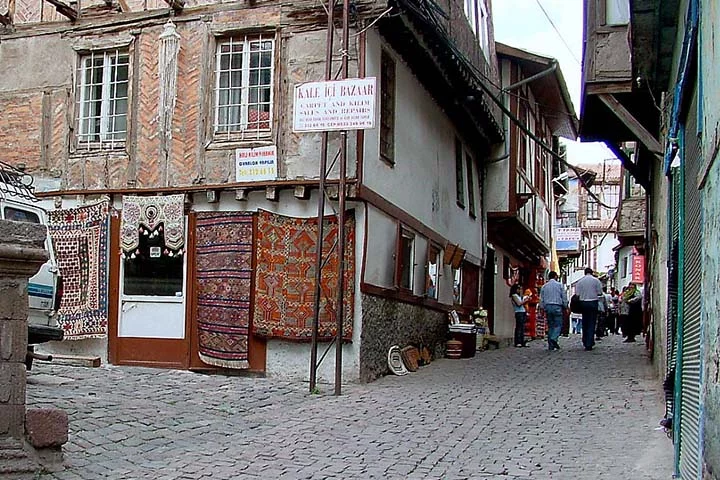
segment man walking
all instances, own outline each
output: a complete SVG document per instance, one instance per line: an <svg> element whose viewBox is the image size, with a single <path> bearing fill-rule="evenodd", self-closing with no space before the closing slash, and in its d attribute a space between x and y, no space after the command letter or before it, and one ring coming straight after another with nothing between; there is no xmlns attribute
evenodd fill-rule
<svg viewBox="0 0 720 480"><path fill-rule="evenodd" d="M560 350L558 340L561 330L563 319L563 311L568 308L568 302L564 286L557 281L557 272L551 271L548 276L549 280L541 289L540 294L540 309L545 311L548 328L548 351Z"/></svg>
<svg viewBox="0 0 720 480"><path fill-rule="evenodd" d="M575 284L575 292L579 297L581 302L582 318L582 339L585 350L592 350L594 345L595 330L598 313L598 303L599 297L603 294L601 282L593 275L593 270L589 267L585 269L585 275Z"/></svg>

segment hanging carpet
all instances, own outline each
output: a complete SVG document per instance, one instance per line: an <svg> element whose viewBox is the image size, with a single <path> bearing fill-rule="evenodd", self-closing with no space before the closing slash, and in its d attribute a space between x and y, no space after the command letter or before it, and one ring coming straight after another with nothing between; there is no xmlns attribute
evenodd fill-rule
<svg viewBox="0 0 720 480"><path fill-rule="evenodd" d="M264 211L259 211L256 244L255 294L253 324L253 333L259 336L280 338L298 341L311 341L312 334L315 282L316 254L318 239L318 224L316 218L295 218L283 216ZM336 217L330 217L324 229L323 253L332 252L322 271L318 340L329 340L336 337L336 316L338 255L334 246L338 231ZM349 341L352 337L354 290L355 253L354 216L348 211L345 224L345 263L343 299L344 307L343 339Z"/></svg>
<svg viewBox="0 0 720 480"><path fill-rule="evenodd" d="M125 255L132 256L139 247L139 234L153 236L157 235L162 231L164 235L165 245L168 254L175 252L182 253L181 250L184 245L184 194L141 197L137 196L124 196L122 205L121 238L121 247Z"/></svg>
<svg viewBox="0 0 720 480"><path fill-rule="evenodd" d="M208 364L227 368L248 369L248 340L250 315L249 311L250 303L252 265L253 217L252 213L222 212L199 212L197 216L195 253L196 267L197 314L199 334L199 355L202 361Z"/></svg>
<svg viewBox="0 0 720 480"><path fill-rule="evenodd" d="M90 338L101 338L107 336L108 312L108 282L107 275L108 253L108 221L109 203L105 201L100 203L69 209L48 211L48 228L60 274L63 282L63 293L56 317L59 325L64 331L64 339L71 340Z"/></svg>

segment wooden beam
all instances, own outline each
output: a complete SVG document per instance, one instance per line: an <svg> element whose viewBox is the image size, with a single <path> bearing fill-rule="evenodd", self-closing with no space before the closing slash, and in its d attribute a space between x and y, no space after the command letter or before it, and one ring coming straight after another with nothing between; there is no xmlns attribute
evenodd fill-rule
<svg viewBox="0 0 720 480"><path fill-rule="evenodd" d="M597 96L610 110L636 137L649 151L660 158L663 158L663 148L657 139L649 132L645 128L612 94L601 94Z"/></svg>
<svg viewBox="0 0 720 480"><path fill-rule="evenodd" d="M307 200L310 196L310 189L308 186L304 185L297 185L294 189L294 194L295 198Z"/></svg>
<svg viewBox="0 0 720 480"><path fill-rule="evenodd" d="M235 191L235 199L239 201L246 201L248 200L248 196L249 190L244 188L242 188Z"/></svg>
<svg viewBox="0 0 720 480"><path fill-rule="evenodd" d="M643 170L620 148L618 144L606 142L606 146L610 149L621 162L623 166L635 179L635 180L647 190L649 186L649 181L647 173Z"/></svg>
<svg viewBox="0 0 720 480"><path fill-rule="evenodd" d="M49 3L54 6L57 12L71 20L73 22L77 20L78 16L77 10L71 7L63 2L59 0L45 0Z"/></svg>
<svg viewBox="0 0 720 480"><path fill-rule="evenodd" d="M182 11L185 5L185 0L165 0L165 1L173 10L177 12Z"/></svg>
<svg viewBox="0 0 720 480"><path fill-rule="evenodd" d="M273 186L267 186L265 190L265 198L270 201L278 201L279 199L279 191L277 187Z"/></svg>

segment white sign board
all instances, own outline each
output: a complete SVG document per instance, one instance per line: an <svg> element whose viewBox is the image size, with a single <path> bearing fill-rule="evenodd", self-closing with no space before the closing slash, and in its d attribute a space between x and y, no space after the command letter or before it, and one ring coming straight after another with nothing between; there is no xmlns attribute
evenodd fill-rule
<svg viewBox="0 0 720 480"><path fill-rule="evenodd" d="M556 241L567 241L576 242L581 240L581 228L557 228L555 231Z"/></svg>
<svg viewBox="0 0 720 480"><path fill-rule="evenodd" d="M300 132L350 130L370 129L374 127L376 95L376 80L373 76L368 78L357 78L337 81L313 82L296 85L294 90L293 131Z"/></svg>
<svg viewBox="0 0 720 480"><path fill-rule="evenodd" d="M269 146L253 148L240 148L235 150L236 164L236 182L243 182L269 180L275 180L277 177L277 149L275 145Z"/></svg>

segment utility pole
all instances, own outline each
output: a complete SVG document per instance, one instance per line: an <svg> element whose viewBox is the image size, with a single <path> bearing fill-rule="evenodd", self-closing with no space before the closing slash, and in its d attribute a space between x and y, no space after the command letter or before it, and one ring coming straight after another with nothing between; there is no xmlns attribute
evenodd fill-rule
<svg viewBox="0 0 720 480"><path fill-rule="evenodd" d="M336 248L338 259L337 282L337 294L335 303L336 329L335 345L336 351L334 395L340 395L342 387L342 352L344 313L345 231L347 140L347 129L340 132L341 139L339 157L338 208L337 214L338 234ZM323 250L325 201L328 171L328 132L323 130L321 140L320 175L318 197L318 234L316 260L313 325L311 341L310 392L315 392L317 385L317 371L332 343L318 361L318 336L321 301L321 291L322 269L326 261ZM332 63L334 40L334 14L335 0L328 0L327 10L328 14L325 77L326 82L332 80ZM349 23L349 0L343 0L342 25L342 40L341 79L347 79L348 73ZM328 256L333 252L327 252Z"/></svg>

